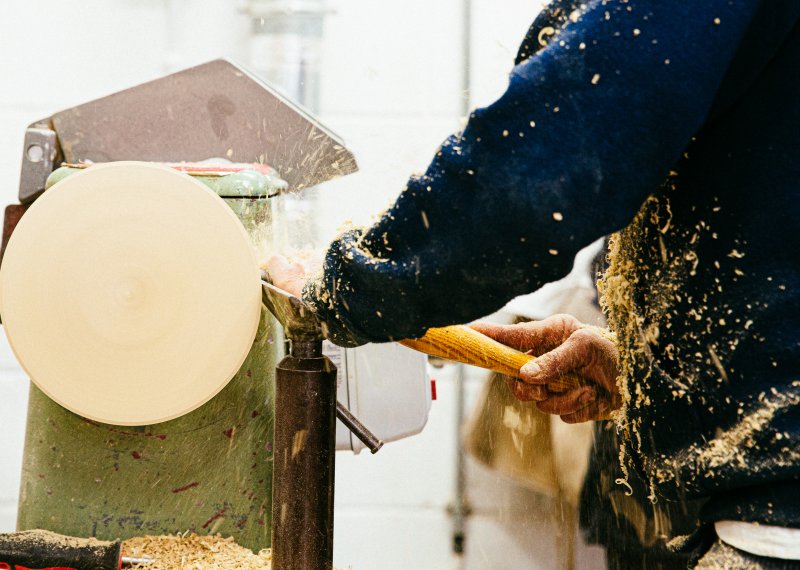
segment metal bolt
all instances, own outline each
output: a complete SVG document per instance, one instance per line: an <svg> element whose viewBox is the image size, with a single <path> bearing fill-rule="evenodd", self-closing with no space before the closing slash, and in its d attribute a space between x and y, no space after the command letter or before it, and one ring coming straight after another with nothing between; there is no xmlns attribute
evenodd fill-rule
<svg viewBox="0 0 800 570"><path fill-rule="evenodd" d="M37 163L42 161L44 157L44 150L42 146L38 144L32 144L27 148L26 153L27 159L32 162Z"/></svg>

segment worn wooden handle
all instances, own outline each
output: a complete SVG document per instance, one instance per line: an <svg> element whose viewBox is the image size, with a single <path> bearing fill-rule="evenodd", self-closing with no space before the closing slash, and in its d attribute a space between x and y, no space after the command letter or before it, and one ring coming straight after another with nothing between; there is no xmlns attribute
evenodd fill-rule
<svg viewBox="0 0 800 570"><path fill-rule="evenodd" d="M399 342L403 345L427 354L491 370L506 375L519 378L521 367L536 358L500 343L465 325L455 325L439 328L430 328L423 337L414 340L408 339ZM565 391L583 385L575 375L564 375L556 382L548 384L548 390L555 392Z"/></svg>

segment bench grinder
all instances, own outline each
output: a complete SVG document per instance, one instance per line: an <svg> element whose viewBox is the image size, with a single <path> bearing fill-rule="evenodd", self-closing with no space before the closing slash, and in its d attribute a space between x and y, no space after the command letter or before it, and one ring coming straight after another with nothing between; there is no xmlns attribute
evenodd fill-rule
<svg viewBox="0 0 800 570"><path fill-rule="evenodd" d="M306 188L357 170L353 156L330 131L240 67L218 59L58 113L32 124L26 131L18 204L7 207L3 234L2 315L14 351L34 381L30 391L18 528L43 528L70 535L116 538L190 531L221 533L254 550L268 546L273 531L277 567L330 568L332 544L333 446L336 398L335 369L320 353L321 335L286 333L294 340L291 354L278 366L285 386L273 411L278 328L262 304L263 290L254 249L262 245L271 225L274 195ZM207 314L209 324L176 334L192 324L190 303L214 301ZM94 198L92 206L79 211L58 205L83 192ZM273 464L284 494L273 511L271 489ZM84 399L68 391L82 372L89 378ZM155 385L144 372L150 367L175 372ZM167 280L150 266L153 255L171 271ZM126 385L126 402L110 402L104 393L121 394L119 383ZM146 355L121 367L115 353ZM161 234L161 226L182 226L184 233ZM367 440L370 434L350 416L349 423ZM228 161L189 167L184 165L217 158ZM61 162L78 166L65 172L53 172ZM220 354L215 342L240 348ZM204 397L197 397L194 382L206 385ZM137 312L136 303L151 304L147 312ZM127 223L132 231L113 243ZM232 209L217 207L221 197ZM42 219L52 231L42 234ZM164 167L143 162L177 163ZM157 241L168 234L172 243Z"/></svg>

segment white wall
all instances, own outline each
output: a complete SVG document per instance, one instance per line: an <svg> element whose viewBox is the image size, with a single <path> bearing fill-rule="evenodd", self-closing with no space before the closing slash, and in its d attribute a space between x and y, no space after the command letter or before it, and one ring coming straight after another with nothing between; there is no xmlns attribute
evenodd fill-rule
<svg viewBox="0 0 800 570"><path fill-rule="evenodd" d="M412 1L393 3L364 0L339 0L331 3L335 12L327 19L323 65L321 115L326 124L343 136L356 155L360 168L357 174L327 184L318 191L328 218L323 231L329 237L343 220L366 224L373 215L385 209L404 186L410 173L424 171L442 140L463 126L464 0ZM493 0L471 0L469 99L471 107L489 104L504 91L518 46L544 1L504 0L501 11Z"/></svg>
<svg viewBox="0 0 800 570"><path fill-rule="evenodd" d="M329 183L317 191L327 237L345 220L364 222L388 205L412 172L424 169L440 142L462 125L463 0L383 2L372 0L330 0L321 60L320 111L323 121L344 138L359 160L360 173ZM187 0L88 0L78 3L55 0L6 0L0 26L0 204L15 203L24 130L27 124L52 112L217 56L247 60L249 23L242 9L246 0L210 0L200 3ZM552 568L555 548L550 520L542 514L553 506L489 472L470 468L475 516L470 520L467 556L460 558L451 553L451 519L446 508L454 498L456 436L454 384L443 370L428 429L415 438L387 445L378 455L337 455L335 563L360 569L377 568ZM471 97L474 104L486 104L502 92L520 40L541 4L541 0L472 0ZM18 485L27 384L4 341L0 341L0 409L5 427L0 433L0 531L13 529ZM483 377L469 375L468 394L474 397Z"/></svg>

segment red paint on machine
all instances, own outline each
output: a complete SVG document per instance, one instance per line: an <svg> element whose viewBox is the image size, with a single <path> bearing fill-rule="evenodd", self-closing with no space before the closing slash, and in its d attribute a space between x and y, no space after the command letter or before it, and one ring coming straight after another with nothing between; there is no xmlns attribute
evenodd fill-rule
<svg viewBox="0 0 800 570"><path fill-rule="evenodd" d="M205 529L212 523L216 520L217 520L223 517L227 509L223 508L216 513L205 522L202 526L203 529Z"/></svg>

